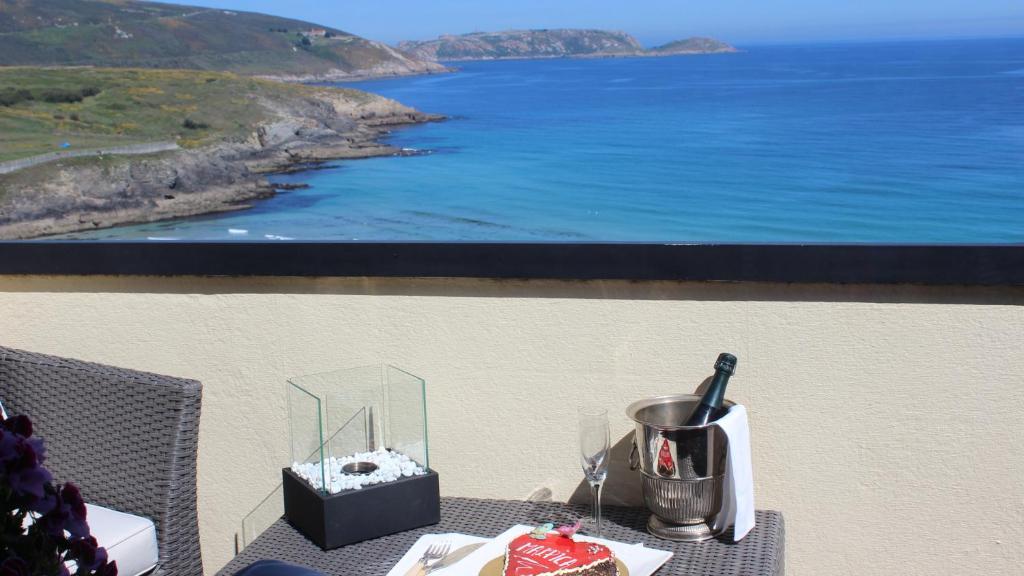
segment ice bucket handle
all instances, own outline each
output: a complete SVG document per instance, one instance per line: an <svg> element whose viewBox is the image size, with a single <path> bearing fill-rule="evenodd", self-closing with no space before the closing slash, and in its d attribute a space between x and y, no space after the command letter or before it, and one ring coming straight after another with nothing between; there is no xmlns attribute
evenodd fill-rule
<svg viewBox="0 0 1024 576"><path fill-rule="evenodd" d="M629 467L631 471L635 471L640 468L640 464L638 447L636 443L635 431L634 436L632 443L632 447L629 456Z"/></svg>

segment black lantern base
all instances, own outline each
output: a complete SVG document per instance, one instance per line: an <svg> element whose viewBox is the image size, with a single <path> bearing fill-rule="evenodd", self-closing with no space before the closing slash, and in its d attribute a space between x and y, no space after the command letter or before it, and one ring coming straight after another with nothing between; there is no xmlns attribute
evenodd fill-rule
<svg viewBox="0 0 1024 576"><path fill-rule="evenodd" d="M395 481L368 486L357 490L349 490L331 495L322 494L288 468L283 468L283 490L286 520L324 550L330 549L407 530L438 523L440 518L439 476L434 470L419 476L403 477Z"/></svg>

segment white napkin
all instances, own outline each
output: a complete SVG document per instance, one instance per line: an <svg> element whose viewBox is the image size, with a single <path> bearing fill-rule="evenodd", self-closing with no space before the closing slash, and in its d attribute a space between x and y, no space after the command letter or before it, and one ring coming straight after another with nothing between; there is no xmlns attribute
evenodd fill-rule
<svg viewBox="0 0 1024 576"><path fill-rule="evenodd" d="M404 576L420 559L428 548L433 544L444 541L451 542L451 553L464 546L488 541L487 538L454 533L447 534L428 534L420 537L388 574L388 576ZM471 554L451 567L443 568L431 573L441 576L459 574L460 566L476 554Z"/></svg>
<svg viewBox="0 0 1024 576"><path fill-rule="evenodd" d="M584 536L575 536L578 540L598 543L609 547L617 558L623 562L631 576L650 576L672 557L671 552L647 548L641 543L631 544ZM507 545L512 540L521 535L533 531L533 526L517 525L504 532L458 563L449 568L458 570L450 573L446 572L447 576L477 576L482 568L489 562L498 557L504 557Z"/></svg>
<svg viewBox="0 0 1024 576"><path fill-rule="evenodd" d="M739 541L748 534L755 524L754 512L755 508L751 459L749 424L745 407L741 405L734 405L720 418L714 423L726 433L728 441L728 453L724 483L722 512L726 525L734 525L734 540Z"/></svg>

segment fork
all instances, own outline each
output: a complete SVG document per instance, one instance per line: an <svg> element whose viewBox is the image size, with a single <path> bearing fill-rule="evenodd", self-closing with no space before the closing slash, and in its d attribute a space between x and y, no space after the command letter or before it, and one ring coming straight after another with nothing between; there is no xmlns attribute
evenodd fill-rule
<svg viewBox="0 0 1024 576"><path fill-rule="evenodd" d="M425 573L432 565L447 555L451 547L451 542L446 540L441 542L434 543L425 551L423 555L407 574L407 576L421 572Z"/></svg>

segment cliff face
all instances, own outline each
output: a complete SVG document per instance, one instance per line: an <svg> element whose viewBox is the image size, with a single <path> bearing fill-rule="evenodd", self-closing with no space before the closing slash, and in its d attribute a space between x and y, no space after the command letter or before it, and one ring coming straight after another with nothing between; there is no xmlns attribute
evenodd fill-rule
<svg viewBox="0 0 1024 576"><path fill-rule="evenodd" d="M709 38L691 38L674 42L649 50L644 49L634 37L622 32L595 30L559 29L555 30L524 30L443 36L435 40L425 41L406 41L399 44L399 50L419 60L442 61L555 58L564 57L633 57L735 52L735 48L723 42Z"/></svg>
<svg viewBox="0 0 1024 576"><path fill-rule="evenodd" d="M400 150L379 143L377 139L393 127L441 119L376 95L329 89L306 88L300 97L260 96L258 101L268 115L247 133L194 149L185 149L146 156L114 156L61 160L0 176L0 239L27 238L245 208L253 200L272 196L275 192L264 174L299 169L311 162L401 154Z"/></svg>
<svg viewBox="0 0 1024 576"><path fill-rule="evenodd" d="M560 29L556 30L539 30L509 31L493 33L478 33L455 36L443 36L437 40L425 41L407 41L399 44L399 50L423 60L472 60L613 55L628 55L644 50L631 35L620 32L592 30Z"/></svg>
<svg viewBox="0 0 1024 576"><path fill-rule="evenodd" d="M340 30L302 21L254 13L128 0L1 0L0 5L0 66L79 66L196 69L285 78L326 80L442 72L446 69L434 62L422 61L384 45Z"/></svg>

